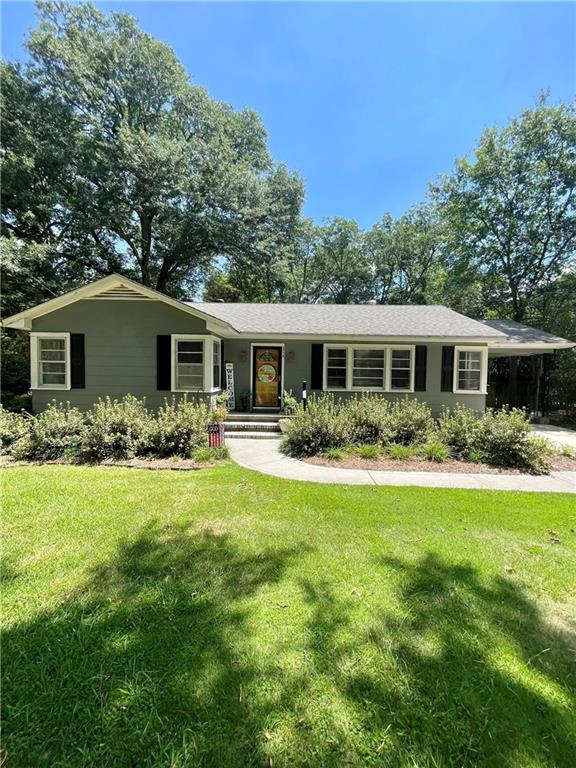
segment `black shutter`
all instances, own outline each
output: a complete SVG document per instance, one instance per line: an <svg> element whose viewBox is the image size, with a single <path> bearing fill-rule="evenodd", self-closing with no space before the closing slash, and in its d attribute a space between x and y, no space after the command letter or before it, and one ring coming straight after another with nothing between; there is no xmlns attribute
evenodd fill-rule
<svg viewBox="0 0 576 768"><path fill-rule="evenodd" d="M221 380L220 385L222 390L226 390L226 377L224 357L224 340L220 340L220 358L221 376Z"/></svg>
<svg viewBox="0 0 576 768"><path fill-rule="evenodd" d="M324 353L324 348L323 344L311 344L311 371L310 390L323 390L323 367L324 361L323 357Z"/></svg>
<svg viewBox="0 0 576 768"><path fill-rule="evenodd" d="M420 392L426 391L427 359L427 345L417 345L415 348L415 380L414 387L415 391Z"/></svg>
<svg viewBox="0 0 576 768"><path fill-rule="evenodd" d="M441 383L441 392L452 392L453 390L454 351L454 346L442 346L442 360Z"/></svg>
<svg viewBox="0 0 576 768"><path fill-rule="evenodd" d="M81 389L85 388L85 335L81 333L70 333L70 349L71 371L71 389Z"/></svg>
<svg viewBox="0 0 576 768"><path fill-rule="evenodd" d="M157 390L171 390L171 335L157 335Z"/></svg>

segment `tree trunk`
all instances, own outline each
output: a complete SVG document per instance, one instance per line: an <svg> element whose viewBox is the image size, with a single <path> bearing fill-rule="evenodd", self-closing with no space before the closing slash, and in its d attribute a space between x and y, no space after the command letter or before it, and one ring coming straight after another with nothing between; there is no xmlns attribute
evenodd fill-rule
<svg viewBox="0 0 576 768"><path fill-rule="evenodd" d="M140 264L143 286L151 287L150 261L152 238L152 217L146 214L143 213L139 214L141 232L141 251Z"/></svg>

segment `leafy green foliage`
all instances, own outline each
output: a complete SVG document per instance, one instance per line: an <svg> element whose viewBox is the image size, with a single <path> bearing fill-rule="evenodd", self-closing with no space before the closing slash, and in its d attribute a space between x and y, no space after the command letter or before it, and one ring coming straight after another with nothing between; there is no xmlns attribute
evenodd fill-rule
<svg viewBox="0 0 576 768"><path fill-rule="evenodd" d="M90 410L85 413L55 401L37 416L9 412L0 406L0 448L18 460L50 460L65 459L94 462L110 459L127 459L139 456L194 458L198 460L209 461L227 457L226 449L208 449L207 425L216 422L221 415L203 402L190 402L185 398L166 401L156 414L147 410L144 401L129 395L121 400L102 399Z"/></svg>
<svg viewBox="0 0 576 768"><path fill-rule="evenodd" d="M13 412L6 409L0 404L0 449L4 452L10 451L13 445L21 439L28 436L29 432L29 417L23 413Z"/></svg>
<svg viewBox="0 0 576 768"><path fill-rule="evenodd" d="M421 449L422 456L424 456L427 460L440 463L449 459L451 454L450 447L440 440L434 439L427 442Z"/></svg>
<svg viewBox="0 0 576 768"><path fill-rule="evenodd" d="M153 420L146 408L144 400L139 400L133 396L128 395L121 400L113 400L109 397L98 401L86 417L87 429L81 452L88 461L99 461L110 458L117 459L131 458L147 452L153 430Z"/></svg>
<svg viewBox="0 0 576 768"><path fill-rule="evenodd" d="M27 427L26 431L9 447L10 454L16 459L37 460L41 461L74 458L80 451L86 438L87 432L84 416L78 409L71 407L67 404L58 404L54 401L42 413L35 417L21 416L23 425Z"/></svg>
<svg viewBox="0 0 576 768"><path fill-rule="evenodd" d="M207 431L208 425L214 417L207 405L173 397L171 401L168 401L158 410L150 439L150 452L161 457L176 455L187 458L192 457L196 449L207 448Z"/></svg>
<svg viewBox="0 0 576 768"><path fill-rule="evenodd" d="M501 466L524 467L536 473L541 473L547 469L546 457L550 454L550 450L548 441L530 435L529 414L521 409L512 409L500 411L488 410L480 421L480 427L473 440L471 447L482 454L486 462Z"/></svg>
<svg viewBox="0 0 576 768"><path fill-rule="evenodd" d="M454 453L461 456L465 454L471 445L475 444L477 434L481 428L481 414L457 402L453 409L443 406L438 423L438 430L440 439L451 448Z"/></svg>
<svg viewBox="0 0 576 768"><path fill-rule="evenodd" d="M362 444L369 443L386 443L390 441L393 432L390 415L390 403L384 398L370 394L366 394L359 397L351 399L345 406L351 427L351 442Z"/></svg>
<svg viewBox="0 0 576 768"><path fill-rule="evenodd" d="M298 456L308 456L317 454L333 448L343 447L350 442L351 426L346 409L339 406L331 395L311 396L306 410L299 404L295 413L285 426L284 438L282 447L287 454Z"/></svg>
<svg viewBox="0 0 576 768"><path fill-rule="evenodd" d="M206 447L199 447L194 449L191 454L195 461L202 463L226 459L229 457L229 452L225 446L212 448Z"/></svg>
<svg viewBox="0 0 576 768"><path fill-rule="evenodd" d="M392 443L386 446L386 451L390 458L396 460L404 460L412 458L418 455L419 449L417 446Z"/></svg>
<svg viewBox="0 0 576 768"><path fill-rule="evenodd" d="M406 398L390 403L369 393L345 403L337 403L331 394L311 398L307 412L299 405L295 414L285 425L282 450L292 456L309 456L323 453L334 459L342 459L348 453L366 458L378 458L383 446L390 457L396 459L407 459L421 454L431 461L446 461L452 454L457 458L489 463L504 467L519 467L536 473L547 472L551 450L547 441L530 436L529 414L521 410L488 411L482 417L475 411L459 404L451 411L445 407L438 421L433 418L428 405L414 398Z"/></svg>
<svg viewBox="0 0 576 768"><path fill-rule="evenodd" d="M524 321L535 292L562 277L574 263L576 239L576 157L573 150L576 143L576 109L573 104L548 105L542 100L536 108L526 110L503 129L490 128L482 135L473 161L465 158L458 161L454 173L434 187L434 194L447 238L450 251L456 258L447 294L459 292L466 283L463 279L472 268L479 275L482 294L477 296L478 305L487 298L494 311L508 313L517 321Z"/></svg>
<svg viewBox="0 0 576 768"><path fill-rule="evenodd" d="M406 397L392 403L390 409L390 423L391 441L398 444L408 445L425 443L429 436L433 434L437 427L430 408L426 403L413 398Z"/></svg>
<svg viewBox="0 0 576 768"><path fill-rule="evenodd" d="M368 459L378 459L382 454L382 447L378 444L365 444L361 445L354 445L350 447L350 453L361 458Z"/></svg>

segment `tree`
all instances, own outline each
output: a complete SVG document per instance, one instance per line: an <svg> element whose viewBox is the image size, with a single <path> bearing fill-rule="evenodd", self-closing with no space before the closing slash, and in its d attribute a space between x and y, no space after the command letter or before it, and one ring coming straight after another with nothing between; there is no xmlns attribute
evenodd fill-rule
<svg viewBox="0 0 576 768"><path fill-rule="evenodd" d="M422 206L407 213L396 221L388 213L364 236L364 246L366 255L374 266L376 291L375 295L380 303L402 304L409 303L432 303L441 299L442 284L445 274L443 263L443 243L439 226L432 209Z"/></svg>
<svg viewBox="0 0 576 768"><path fill-rule="evenodd" d="M144 284L181 295L194 289L214 256L238 249L248 238L247 223L258 220L261 212L260 186L271 183L278 170L271 166L264 129L253 111L238 112L209 98L205 90L192 84L171 49L141 31L132 17L123 13L103 14L90 4L40 2L40 25L30 33L27 45L32 60L23 75L15 66L10 70L9 97L15 106L9 110L3 142L11 167L4 183L4 224L19 236L32 229L33 237L51 237L61 253L74 253L87 266L107 272L112 268L139 277ZM41 115L47 114L50 136L43 141ZM44 182L25 189L27 175ZM33 116L23 138L18 136L20 126ZM35 227L28 225L31 211Z"/></svg>
<svg viewBox="0 0 576 768"><path fill-rule="evenodd" d="M551 284L562 275L574 269L576 238L576 113L574 105L548 106L543 99L535 109L527 110L503 130L489 129L482 136L473 161L462 159L457 162L455 172L432 189L454 259L454 266L476 267L485 284L492 287L487 308L510 315L517 321L525 320L533 293Z"/></svg>
<svg viewBox="0 0 576 768"><path fill-rule="evenodd" d="M371 263L364 252L362 233L356 221L336 217L330 220L320 229L318 246L315 259L312 292L319 300L338 304L361 303L372 299L374 294L374 275Z"/></svg>
<svg viewBox="0 0 576 768"><path fill-rule="evenodd" d="M300 212L303 199L303 183L297 174L290 173L282 164L270 170L266 178L255 180L251 193L253 204L252 209L246 212L239 235L231 247L227 249L229 283L234 286L244 301L274 302L282 300L285 294L288 264L294 253L296 237L300 222Z"/></svg>

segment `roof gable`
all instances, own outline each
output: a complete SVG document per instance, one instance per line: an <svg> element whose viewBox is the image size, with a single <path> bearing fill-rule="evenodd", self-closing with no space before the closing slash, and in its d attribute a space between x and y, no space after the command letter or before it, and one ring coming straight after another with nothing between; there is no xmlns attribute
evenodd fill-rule
<svg viewBox="0 0 576 768"><path fill-rule="evenodd" d="M227 322L187 303L177 300L118 274L113 274L30 308L7 318L2 321L2 327L25 329L30 329L32 320L55 311L77 301L89 299L130 300L145 300L160 301L206 321L208 330L213 330L219 332L228 332L234 336L235 331Z"/></svg>

